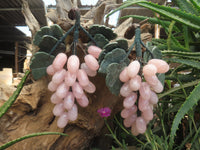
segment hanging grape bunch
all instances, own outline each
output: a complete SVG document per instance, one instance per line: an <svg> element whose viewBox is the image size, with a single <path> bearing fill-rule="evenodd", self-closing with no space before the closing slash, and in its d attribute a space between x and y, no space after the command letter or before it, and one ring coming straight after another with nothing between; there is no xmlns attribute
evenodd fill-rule
<svg viewBox="0 0 200 150"><path fill-rule="evenodd" d="M75 55L71 55L67 60L67 55L64 53L59 53L55 58L53 62L50 66L47 67L47 74L51 75L52 76L52 80L48 85L48 89L52 92L54 92L52 96L51 97L51 102L55 104L53 111L54 116L59 116L59 118L57 122L58 127L62 128L66 126L69 120L70 121L74 121L77 119L78 115L78 109L76 104L75 101L82 107L87 107L89 103L89 101L85 93L85 92L90 93L94 93L96 89L94 84L90 81L89 80L88 76L94 77L97 73L97 71L99 67L98 61L96 59L100 53L101 49L95 46L89 46L88 51L89 55L88 53L84 58L85 62L80 64L80 62L79 58ZM65 68L65 63L67 67Z"/></svg>
<svg viewBox="0 0 200 150"><path fill-rule="evenodd" d="M164 61L160 59L152 59L147 62L149 63L143 67L142 71L144 78L138 74L140 70L140 65L139 61L136 60L130 63L121 73L119 77L122 82L125 82L121 88L120 90L120 94L125 98L123 102L124 109L122 110L121 115L124 119L124 125L127 127L131 127L132 134L134 135L143 134L146 130L146 125L147 125L149 121L153 119L153 106L158 103L158 98L156 94L157 93L159 93L163 91L163 86L156 75L156 73L163 73L168 72L169 68L168 64ZM139 110L142 116L138 116L137 113ZM137 94L138 92L139 90L139 94Z"/></svg>
<svg viewBox="0 0 200 150"><path fill-rule="evenodd" d="M101 47L103 47L112 39L116 37L116 36L111 29L104 26L98 25L94 25L89 28L89 34L80 24L80 15L77 9L70 11L70 15L72 12L72 19L76 19L75 23L63 36L61 28L57 24L52 27L43 27L37 32L35 37L34 42L40 49L39 51L35 53L31 61L30 67L32 71L33 78L37 80L47 74L53 77L52 78L48 85L48 89L52 92L54 92L51 97L51 102L56 105L53 110L53 114L59 117L57 123L58 127L63 128L67 125L68 121L73 121L77 119L78 115L78 108L77 104L82 107L87 107L89 103L86 93L94 93L96 89L95 85L89 80L89 77L94 77L97 73L99 66L97 59L102 50ZM86 37L92 41L85 40L88 42L88 48L84 57L84 62L80 62L79 58L76 55L77 51L76 49L79 37L79 30L82 30ZM72 30L74 35L73 38L72 56L67 56L64 51L60 52L59 53L60 47L58 46L66 44L63 42ZM50 43L49 45L46 43Z"/></svg>
<svg viewBox="0 0 200 150"><path fill-rule="evenodd" d="M124 109L121 112L121 117L124 118L124 127L131 127L131 131L133 135L143 134L146 130L146 127L149 121L153 119L153 107L157 104L158 100L156 93L161 93L163 90L163 86L156 74L166 73L169 69L169 65L165 61L161 59L152 59L154 57L151 51L147 49L146 52L150 53L151 59L146 62L148 63L144 65L144 60L142 57L141 48L136 47L136 55L138 59L133 61L126 67L122 71L119 76L120 81L124 83L120 89L120 94L124 97L123 104ZM144 46L140 38L140 30L137 26L136 33L136 39L132 46L141 44Z"/></svg>

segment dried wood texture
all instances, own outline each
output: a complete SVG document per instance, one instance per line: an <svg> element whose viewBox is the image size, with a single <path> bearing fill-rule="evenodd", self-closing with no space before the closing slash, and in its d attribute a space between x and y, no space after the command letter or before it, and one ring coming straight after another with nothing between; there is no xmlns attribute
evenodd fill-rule
<svg viewBox="0 0 200 150"><path fill-rule="evenodd" d="M22 12L25 18L25 21L30 30L31 30L32 36L34 36L36 32L40 29L40 26L38 22L34 16L33 15L29 7L28 2L27 0L22 0Z"/></svg>
<svg viewBox="0 0 200 150"><path fill-rule="evenodd" d="M47 90L48 79L44 78L31 84L25 86L22 91L16 102L12 107L0 120L0 145L9 141L28 134L37 132L52 131L63 132L69 135L69 137L53 136L55 135L37 137L31 138L14 145L7 149L14 150L25 150L46 149L59 150L63 149L72 150L80 150L88 147L92 139L99 134L101 130L104 125L104 121L97 112L99 108L107 106L113 109L120 101L120 97L115 96L111 94L105 85L105 80L103 76L98 76L90 80L97 86L97 91L93 94L88 94L89 99L90 103L87 108L79 108L79 115L77 120L69 123L65 129L59 129L56 124L57 118L53 116L52 112L54 105L50 101L50 97L52 93ZM1 92L4 93L11 91L5 95L11 95L13 90L8 90L11 87L1 88ZM1 104L4 99L1 98ZM2 90L7 89L6 91Z"/></svg>

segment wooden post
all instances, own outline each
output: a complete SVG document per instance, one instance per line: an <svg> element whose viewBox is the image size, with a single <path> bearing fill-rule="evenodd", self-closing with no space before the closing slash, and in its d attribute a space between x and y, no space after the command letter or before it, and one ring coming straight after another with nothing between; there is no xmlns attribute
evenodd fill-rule
<svg viewBox="0 0 200 150"><path fill-rule="evenodd" d="M19 52L18 47L18 41L16 41L15 44L15 73L18 73L19 69L18 62L18 50Z"/></svg>
<svg viewBox="0 0 200 150"><path fill-rule="evenodd" d="M155 25L155 36L154 34L155 38L155 39L159 39L160 37L160 25L156 24ZM156 15L159 19L160 15L156 13L155 15Z"/></svg>

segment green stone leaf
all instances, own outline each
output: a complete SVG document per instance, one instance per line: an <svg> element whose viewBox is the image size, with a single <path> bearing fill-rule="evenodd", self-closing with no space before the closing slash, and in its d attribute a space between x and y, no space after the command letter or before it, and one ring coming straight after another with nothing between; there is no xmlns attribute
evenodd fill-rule
<svg viewBox="0 0 200 150"><path fill-rule="evenodd" d="M163 86L164 86L165 76L165 74L164 73L160 73L158 74L157 75L158 79L159 79Z"/></svg>
<svg viewBox="0 0 200 150"><path fill-rule="evenodd" d="M153 54L154 58L158 59L162 59L162 54L161 50L157 47L156 46L152 46L149 44L147 45L146 45L150 52ZM151 58L152 60L150 53L147 51L145 51L143 57L144 62L147 63Z"/></svg>
<svg viewBox="0 0 200 150"><path fill-rule="evenodd" d="M119 47L117 42L112 42L107 44L102 48L106 51L104 52L107 53L113 50L114 49Z"/></svg>
<svg viewBox="0 0 200 150"><path fill-rule="evenodd" d="M98 47L102 48L107 44L110 42L108 40L104 35L100 34L96 34L94 37L94 39L96 42L98 46Z"/></svg>
<svg viewBox="0 0 200 150"><path fill-rule="evenodd" d="M33 40L33 44L38 46L41 41L42 41L42 37L45 35L49 35L50 33L50 28L47 26L45 26L41 28L40 29L35 35Z"/></svg>
<svg viewBox="0 0 200 150"><path fill-rule="evenodd" d="M122 63L122 61L123 59L125 63L128 64L130 63L128 62L130 62L128 58L126 58L126 53L123 49L117 48L113 50L112 51L107 53L105 56L103 61L101 62L99 70L99 73L103 73L105 74L107 70L108 65L110 65L112 63Z"/></svg>
<svg viewBox="0 0 200 150"><path fill-rule="evenodd" d="M43 39L43 37L48 35L53 37L58 40L63 36L63 32L60 26L56 24L53 25L49 27L47 26L45 26L41 28L40 29L36 34L33 40L33 43L38 46L39 46Z"/></svg>
<svg viewBox="0 0 200 150"><path fill-rule="evenodd" d="M121 48L125 50L126 52L128 49L128 43L126 39L119 39L116 41L118 44L119 48Z"/></svg>
<svg viewBox="0 0 200 150"><path fill-rule="evenodd" d="M32 58L30 64L31 73L32 73L34 79L37 80L46 75L46 68L51 64L52 64L53 61L55 57L52 55L47 54L49 53L41 52L36 52Z"/></svg>
<svg viewBox="0 0 200 150"><path fill-rule="evenodd" d="M50 27L50 35L56 38L56 39L60 39L63 35L63 31L61 27L59 25L55 24L51 26Z"/></svg>
<svg viewBox="0 0 200 150"><path fill-rule="evenodd" d="M120 89L123 84L120 80L119 77L119 76L121 72L127 65L126 63L112 63L110 64L109 64L107 68L106 83L107 86L111 92L112 93L116 95L119 95Z"/></svg>
<svg viewBox="0 0 200 150"><path fill-rule="evenodd" d="M102 51L99 56L98 58L98 62L100 65L103 60L106 54L105 50L102 50Z"/></svg>
<svg viewBox="0 0 200 150"><path fill-rule="evenodd" d="M57 39L52 36L48 35L45 35L43 36L41 41L38 45L40 49L40 51L43 51L49 53L50 51L56 43L57 41Z"/></svg>
<svg viewBox="0 0 200 150"><path fill-rule="evenodd" d="M109 41L115 39L117 36L117 34L113 32L114 31L110 28L103 25L94 25L89 28L89 33L93 36L95 36L97 34L103 34Z"/></svg>
<svg viewBox="0 0 200 150"><path fill-rule="evenodd" d="M162 54L161 50L157 47L155 47L157 46L153 47L152 51L154 58L161 59L162 59Z"/></svg>

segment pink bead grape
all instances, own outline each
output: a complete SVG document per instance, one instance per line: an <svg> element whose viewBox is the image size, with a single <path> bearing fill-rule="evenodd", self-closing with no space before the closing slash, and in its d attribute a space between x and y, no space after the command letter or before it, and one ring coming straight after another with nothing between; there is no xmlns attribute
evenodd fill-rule
<svg viewBox="0 0 200 150"><path fill-rule="evenodd" d="M64 80L66 72L66 70L64 69L62 69L58 71L53 75L52 79L52 83L53 82L57 84L61 84Z"/></svg>
<svg viewBox="0 0 200 150"><path fill-rule="evenodd" d="M153 64L148 64L144 66L143 69L143 74L147 76L152 76L156 74L157 72L157 67Z"/></svg>
<svg viewBox="0 0 200 150"><path fill-rule="evenodd" d="M130 79L129 84L130 89L133 91L138 91L140 89L142 80L140 76L138 75L134 76L136 77Z"/></svg>
<svg viewBox="0 0 200 150"><path fill-rule="evenodd" d="M157 76L156 75L150 76L144 75L144 77L146 81L150 86L154 86L158 84L159 80Z"/></svg>
<svg viewBox="0 0 200 150"><path fill-rule="evenodd" d="M125 98L123 102L123 106L126 108L129 108L133 107L133 106L135 103L137 99L137 94L133 92L131 94Z"/></svg>
<svg viewBox="0 0 200 150"><path fill-rule="evenodd" d="M77 103L82 107L87 107L89 103L89 101L86 95L84 93L83 96L81 98L77 99Z"/></svg>
<svg viewBox="0 0 200 150"><path fill-rule="evenodd" d="M55 58L52 64L54 69L57 71L61 70L64 66L67 61L67 55L64 53L59 53Z"/></svg>
<svg viewBox="0 0 200 150"><path fill-rule="evenodd" d="M84 59L86 64L90 69L94 71L98 70L99 66L98 62L95 58L95 57L89 54L85 56Z"/></svg>
<svg viewBox="0 0 200 150"><path fill-rule="evenodd" d="M49 82L48 86L48 90L52 92L56 91L56 90L58 86L59 85L55 83L51 81L52 82Z"/></svg>
<svg viewBox="0 0 200 150"><path fill-rule="evenodd" d="M97 90L96 89L95 85L91 82L89 80L89 84L88 85L83 87L84 90L88 93L93 93Z"/></svg>
<svg viewBox="0 0 200 150"><path fill-rule="evenodd" d="M75 55L71 55L68 59L67 64L67 68L70 73L72 73L72 74L77 72L79 68L80 64L79 58Z"/></svg>
<svg viewBox="0 0 200 150"><path fill-rule="evenodd" d="M149 100L146 100L144 99L140 96L139 98L138 107L140 111L142 111L146 110L149 106Z"/></svg>
<svg viewBox="0 0 200 150"><path fill-rule="evenodd" d="M65 79L65 83L67 86L71 86L75 83L77 74L76 73L72 73L68 71L66 71L65 77L64 81Z"/></svg>
<svg viewBox="0 0 200 150"><path fill-rule="evenodd" d="M89 83L90 82L86 73L83 69L79 69L77 73L77 78L79 82L79 84L83 87L88 85Z"/></svg>
<svg viewBox="0 0 200 150"><path fill-rule="evenodd" d="M127 69L127 73L130 78L134 78L138 73L140 68L140 63L136 60L132 62L131 62L128 67Z"/></svg>
<svg viewBox="0 0 200 150"><path fill-rule="evenodd" d="M63 101L64 100L60 98L54 93L51 97L50 99L53 104L57 104Z"/></svg>
<svg viewBox="0 0 200 150"><path fill-rule="evenodd" d="M72 86L72 91L74 96L78 99L82 97L84 93L82 88L78 82L75 82Z"/></svg>
<svg viewBox="0 0 200 150"><path fill-rule="evenodd" d="M152 64L156 66L157 70L157 73L165 73L169 70L169 66L164 60L158 59L152 59L148 61L148 64Z"/></svg>
<svg viewBox="0 0 200 150"><path fill-rule="evenodd" d="M140 95L143 99L148 100L150 99L151 90L149 84L145 82L143 82L142 81L141 86L139 90Z"/></svg>
<svg viewBox="0 0 200 150"><path fill-rule="evenodd" d="M137 118L137 114L133 114L128 117L124 119L124 126L127 127L131 127L131 125L135 122Z"/></svg>
<svg viewBox="0 0 200 150"><path fill-rule="evenodd" d="M130 79L127 72L127 67L125 67L121 73L120 72L119 78L122 82L126 82Z"/></svg>
<svg viewBox="0 0 200 150"><path fill-rule="evenodd" d="M75 103L72 107L72 109L68 110L68 119L71 121L75 121L77 119L78 115L78 109L76 104Z"/></svg>
<svg viewBox="0 0 200 150"><path fill-rule="evenodd" d="M69 88L64 82L62 83L58 86L58 87L56 91L56 94L59 98L63 98L62 99L66 97L69 89Z"/></svg>
<svg viewBox="0 0 200 150"><path fill-rule="evenodd" d="M120 90L120 94L124 97L126 97L130 95L132 91L129 86L129 81L125 83L124 83L121 88Z"/></svg>
<svg viewBox="0 0 200 150"><path fill-rule="evenodd" d="M88 53L95 57L96 58L98 58L102 50L102 49L96 46L91 45L91 46L88 47Z"/></svg>
<svg viewBox="0 0 200 150"><path fill-rule="evenodd" d="M137 111L137 106L134 105L133 107L129 108L124 108L121 112L121 116L122 118L126 118L133 114Z"/></svg>
<svg viewBox="0 0 200 150"><path fill-rule="evenodd" d="M53 113L55 116L60 116L64 111L64 106L62 102L60 103L59 103L54 106Z"/></svg>
<svg viewBox="0 0 200 150"><path fill-rule="evenodd" d="M67 112L63 112L60 116L57 121L57 125L59 128L63 128L67 125L68 121L68 113Z"/></svg>
<svg viewBox="0 0 200 150"><path fill-rule="evenodd" d="M96 76L97 72L97 71L92 70L85 64L87 63L82 63L81 65L81 69L85 70L85 72L86 72L88 76L92 77Z"/></svg>
<svg viewBox="0 0 200 150"><path fill-rule="evenodd" d="M64 103L64 108L68 110L70 110L74 104L75 98L74 100L74 96L72 92L68 92L65 98L64 97L63 105Z"/></svg>
<svg viewBox="0 0 200 150"><path fill-rule="evenodd" d="M136 128L139 134L140 133L142 134L145 133L146 129L146 124L145 120L141 117L138 117L136 120Z"/></svg>
<svg viewBox="0 0 200 150"><path fill-rule="evenodd" d="M46 70L47 74L53 76L54 75L56 71L53 66L54 65L49 65Z"/></svg>
<svg viewBox="0 0 200 150"><path fill-rule="evenodd" d="M152 91L151 90L151 95L149 101L151 104L157 104L158 102L158 97L156 93Z"/></svg>
<svg viewBox="0 0 200 150"><path fill-rule="evenodd" d="M150 107L148 108L142 112L142 116L144 119L145 120L149 121L153 119L153 112L151 108Z"/></svg>

